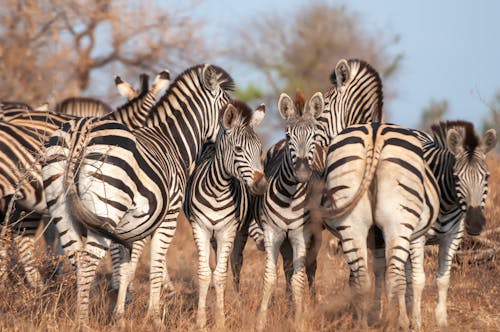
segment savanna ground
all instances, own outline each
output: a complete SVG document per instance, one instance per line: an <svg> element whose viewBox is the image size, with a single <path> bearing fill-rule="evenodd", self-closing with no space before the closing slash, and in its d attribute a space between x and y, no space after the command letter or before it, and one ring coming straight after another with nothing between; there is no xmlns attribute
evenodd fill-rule
<svg viewBox="0 0 500 332"><path fill-rule="evenodd" d="M489 196L486 209L487 225L486 232L478 239L466 238L462 246L462 253L454 262L448 296L448 317L451 331L500 331L500 267L498 250L500 242L500 156L489 158L491 175ZM288 306L284 290L284 277L280 267L278 274L278 285L268 317L268 331L340 331L359 330L352 313L348 283L348 269L341 254L333 255L329 253L328 242L332 237L325 232L318 262L316 303L307 300L303 324L298 328L294 327L292 313ZM28 287L13 254L9 269L9 280L0 286L0 327L1 331L71 330L77 327L74 320L76 296L75 277L71 274L49 278L45 291L34 291ZM181 217L176 235L168 255L169 270L177 292L172 298L162 297L164 326L171 331L186 331L197 330L195 322L197 303L197 256L189 224ZM262 292L265 254L257 250L253 241L249 240L245 251L240 296L233 290L231 277L228 277L226 299L227 329L234 331L252 331ZM148 274L148 256L147 249L142 258L132 286L132 299L126 306L126 331L154 331L152 323L145 317L149 291ZM110 314L116 295L108 291L110 284L110 261L108 257L100 268L91 297L91 328L100 331L120 330L113 324ZM431 248L426 251L426 286L423 297L423 331L438 331L433 315L437 296L434 276L437 265L436 251ZM43 240L37 243L38 263L47 278L53 273L53 262L45 256ZM209 329L215 330L211 314L214 303L215 292L212 288L209 293ZM369 331L382 331L384 326L370 328Z"/></svg>

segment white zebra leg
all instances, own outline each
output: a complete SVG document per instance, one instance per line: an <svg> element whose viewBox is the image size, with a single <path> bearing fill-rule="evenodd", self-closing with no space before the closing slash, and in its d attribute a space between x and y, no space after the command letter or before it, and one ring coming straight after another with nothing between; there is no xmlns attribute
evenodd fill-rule
<svg viewBox="0 0 500 332"><path fill-rule="evenodd" d="M226 228L215 233L215 235L217 242L217 263L213 274L213 278L216 294L216 310L215 315L217 327L220 329L225 329L224 297L227 275L228 261L236 234L236 223L233 223Z"/></svg>
<svg viewBox="0 0 500 332"><path fill-rule="evenodd" d="M412 294L413 296L411 310L412 324L412 329L416 331L421 331L422 327L421 307L422 293L425 285L424 256L425 236L421 236L421 237L411 242L411 274Z"/></svg>
<svg viewBox="0 0 500 332"><path fill-rule="evenodd" d="M210 256L210 244L211 232L210 232L196 223L192 223L192 228L194 240L196 244L198 252L198 275L199 287L197 319L197 326L201 329L205 327L206 323L206 299L211 280L212 273L209 262Z"/></svg>
<svg viewBox="0 0 500 332"><path fill-rule="evenodd" d="M261 332L264 328L266 323L268 307L271 296L274 290L277 278L277 271L276 271L279 249L286 235L286 234L283 230L277 229L267 224L263 225L266 254L266 264L264 274L264 280L263 295L257 319L257 324L256 329Z"/></svg>
<svg viewBox="0 0 500 332"><path fill-rule="evenodd" d="M121 254L120 245L116 243L112 243L110 249L110 254L112 265L112 269L111 286L113 290L117 290L119 289L120 281L120 272Z"/></svg>
<svg viewBox="0 0 500 332"><path fill-rule="evenodd" d="M4 238L0 240L0 282L4 283L8 278L8 245L9 245L8 241Z"/></svg>
<svg viewBox="0 0 500 332"><path fill-rule="evenodd" d="M164 274L168 275L167 260L167 252L175 232L179 208L174 208L168 212L167 217L155 231L151 239L151 256L150 260L151 264L150 277L150 296L148 308L148 315L155 317L159 317L160 313L160 295L164 278Z"/></svg>
<svg viewBox="0 0 500 332"><path fill-rule="evenodd" d="M111 241L95 234L88 229L87 240L84 250L80 253L78 258L77 281L77 316L80 327L88 326L89 322L89 301L90 289L95 278L97 266L105 255L110 245Z"/></svg>
<svg viewBox="0 0 500 332"><path fill-rule="evenodd" d="M15 241L17 245L19 253L19 257L20 261L23 266L27 280L29 284L32 288L38 289L42 289L44 285L43 279L35 263L34 252L34 237L30 235L20 235L15 237Z"/></svg>
<svg viewBox="0 0 500 332"><path fill-rule="evenodd" d="M127 299L128 292L131 281L133 279L137 265L138 259L140 256L144 247L145 239L136 241L132 244L132 251L129 257L128 251L120 245L113 244L118 248L118 253L119 259L117 267L113 266L113 269L117 271L119 282L118 294L114 310L114 317L119 321L121 321L123 317L125 303Z"/></svg>
<svg viewBox="0 0 500 332"><path fill-rule="evenodd" d="M387 262L386 281L386 291L388 302L388 308L391 309L395 307L395 302L397 301L399 310L398 319L399 327L405 331L409 330L409 321L406 309L406 273L405 264L409 257L410 243L404 239L411 238L411 230L405 227L405 229L397 228L391 231L384 230L384 237L386 245L386 258Z"/></svg>
<svg viewBox="0 0 500 332"><path fill-rule="evenodd" d="M438 301L435 310L435 314L437 325L444 328L448 326L447 313L447 294L449 286L450 274L452 260L461 242L461 236L454 234L456 237L452 239L443 239L439 244L439 252L438 256L439 258L438 269L436 277L436 281L438 290Z"/></svg>
<svg viewBox="0 0 500 332"><path fill-rule="evenodd" d="M310 240L310 235L303 226L295 230L290 231L288 236L293 250L293 273L291 281L292 292L295 306L295 323L299 323L302 316L303 308L303 297L306 275L306 269L305 265L306 257L306 248L309 244Z"/></svg>

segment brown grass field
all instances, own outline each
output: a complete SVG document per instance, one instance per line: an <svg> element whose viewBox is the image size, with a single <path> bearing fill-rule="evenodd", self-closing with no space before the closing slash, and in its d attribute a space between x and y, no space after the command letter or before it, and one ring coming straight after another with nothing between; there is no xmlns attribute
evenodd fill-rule
<svg viewBox="0 0 500 332"><path fill-rule="evenodd" d="M448 297L448 317L451 331L500 331L500 264L497 259L500 239L500 156L489 158L491 175L489 195L486 210L487 223L486 233L479 239L466 238L462 246L462 254L458 256L453 266ZM350 303L347 266L342 255L328 255L327 241L332 237L325 232L323 245L319 257L317 277L317 299L315 303L307 300L303 323L298 327L294 326L292 313L289 309L284 290L284 278L281 268L278 273L278 287L273 300L268 319L268 331L358 331ZM74 320L76 296L75 277L71 274L49 279L46 291L34 291L28 287L14 254L11 260L9 280L0 286L0 331L34 331L75 330L77 326ZM176 235L168 255L169 270L177 292L173 298L163 298L164 327L170 331L190 331L197 330L195 323L197 303L197 256L189 225L181 217ZM227 329L233 331L251 331L253 327L262 291L265 254L257 250L253 240L248 240L242 276L241 295L235 293L232 286L232 279L228 277L226 300ZM126 306L126 331L147 331L156 330L146 316L149 289L148 276L148 255L146 251L142 258L133 284L132 299ZM110 261L108 257L100 268L91 297L91 328L97 331L108 331L119 330L110 318L110 309L116 296L108 291L110 276ZM426 250L426 285L423 298L423 331L438 331L433 315L437 296L434 276L437 264L435 249ZM54 264L45 256L44 243L40 240L37 253L39 266L48 278L52 272ZM211 288L208 299L209 329L216 330L213 323L212 310L215 294ZM383 326L368 329L370 331L383 331Z"/></svg>

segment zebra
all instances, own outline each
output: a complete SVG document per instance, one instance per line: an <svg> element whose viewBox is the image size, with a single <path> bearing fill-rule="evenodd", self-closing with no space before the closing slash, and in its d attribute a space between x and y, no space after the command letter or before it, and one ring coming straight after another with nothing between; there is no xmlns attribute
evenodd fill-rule
<svg viewBox="0 0 500 332"><path fill-rule="evenodd" d="M187 178L202 147L205 142L214 142L219 130L219 113L230 100L230 94L234 89L234 82L227 72L215 65L203 64L188 68L174 80L165 94L150 111L143 126L133 131L117 121L100 121L97 127L90 122L83 124L86 128L75 127L77 139L72 145L67 141L72 135L71 126L64 127L52 136L46 148L46 162L42 169L43 179L47 180L63 168L65 174L49 184L63 193L67 191L67 201L52 205L50 209L52 216L83 225L87 230L87 241L78 258L77 281L77 316L80 324L87 324L89 320L88 304L90 284L94 277L97 264L106 252L112 241L122 244L127 255L133 242L152 235L152 246L157 245L157 234L163 232L169 233L168 242L163 244L166 251L176 227L176 220L182 206ZM150 294L149 313L155 314L157 323L159 316L159 294ZM158 259L164 267L165 255L161 254ZM72 150L68 151L68 146L73 146Z"/></svg>
<svg viewBox="0 0 500 332"><path fill-rule="evenodd" d="M406 281L405 264L410 254L413 259L426 233L437 218L439 210L439 187L435 177L425 161L422 143L411 130L392 124L371 123L367 124L350 126L337 135L328 148L326 167L326 193L331 205L322 216L328 229L340 238L345 258L350 268L350 284L353 288L358 299L369 291L371 282L367 270L367 238L371 229L376 225L383 234L386 246L387 267L386 290L390 308L397 299L399 310L399 324L404 330L410 326L406 311L405 296ZM357 307L361 323L366 324L366 303L360 302ZM411 260L416 269L419 262ZM420 290L413 288L415 293Z"/></svg>
<svg viewBox="0 0 500 332"><path fill-rule="evenodd" d="M113 110L109 105L104 102L100 100L88 97L70 97L65 99L56 105L53 111L58 114L63 114L76 116L80 117L84 116L97 117L101 117L112 112ZM130 96L121 94L129 99L132 99L136 96ZM118 88L119 84L117 84L117 87L120 92L120 89ZM116 77L115 82L116 84Z"/></svg>
<svg viewBox="0 0 500 332"><path fill-rule="evenodd" d="M425 234L425 244L439 244L438 267L436 280L438 291L438 300L435 310L435 315L438 326L443 327L448 327L446 303L452 259L458 249L465 231L470 235L479 235L485 226L486 220L483 213L488 191L489 170L485 160L486 154L496 146L496 131L493 129L487 130L481 138L476 134L472 123L464 121L448 121L437 123L431 126L431 135L418 131L414 131L422 142L424 150L424 158L432 171L439 184L440 194L440 207L438 219ZM411 282L413 287L419 289L417 293L413 293L413 299L411 303L412 321L412 327L417 330L421 330L421 293L425 283L425 275L423 270L424 248L423 242L416 253L412 253L411 258L420 264L420 268L414 269L412 260L412 271ZM384 267L382 263L375 263L376 283L383 277ZM376 292L380 290L379 282L375 288ZM384 258L379 253L377 259Z"/></svg>
<svg viewBox="0 0 500 332"><path fill-rule="evenodd" d="M340 59L329 76L332 86L325 94L325 108L318 120L325 129L330 141L345 128L351 125L383 121L383 87L381 79L377 71L368 62L358 59ZM283 264L287 281L287 293L291 292L291 277L293 273L293 257L289 241L286 238L280 251L283 257ZM314 295L314 282L317 263L316 258L317 250L312 250L307 253L307 274L309 286ZM326 151L318 150L314 164L316 172L319 178L324 178ZM277 144L268 153L268 159L281 158L285 145L284 142ZM317 249L321 246L321 232L313 233L313 241Z"/></svg>
<svg viewBox="0 0 500 332"><path fill-rule="evenodd" d="M298 92L295 103L285 92L281 94L278 103L278 109L281 117L287 121L285 152L282 157L265 161L265 172L269 175L269 185L264 195L256 197L255 210L255 217L262 226L263 230L266 254L266 262L263 295L257 319L257 329L262 330L265 324L270 297L276 282L276 267L278 251L284 239L288 238L293 251L293 275L291 281L297 320L300 319L305 272L306 250L310 249L312 234L315 230L308 221L308 213L305 209L309 181L313 173L312 168L315 157L317 146L326 143L326 138L318 119L324 108L324 100L321 92L317 92L311 98L306 109L303 95Z"/></svg>
<svg viewBox="0 0 500 332"><path fill-rule="evenodd" d="M19 109L12 108L4 115L10 122L0 122L0 131L9 138L4 140L0 152L5 154L0 163L3 174L0 178L2 205L2 211L4 223L18 219L9 217L11 210L10 206L15 202L15 217L19 217L19 211L29 211L26 215L13 223L14 230L22 235L18 246L20 250L21 261L25 269L28 281L32 287L40 288L43 286L41 277L34 266L34 260L32 255L34 235L50 202L45 199L41 174L40 156L36 155L42 150L44 142L54 128L62 125L67 119L75 119L75 116L62 115L46 112L29 111L18 113ZM168 71L162 71L148 93L148 86L147 77L143 77L142 92L117 110L117 114L126 113L133 117L133 113L129 109L137 109L136 113L140 116L138 104L148 108L154 101L154 96L168 86L169 76ZM74 242L70 241L63 241L63 248L69 253L70 261L76 250L68 247ZM85 108L86 99L78 107L82 112ZM1 256L6 257L6 248L3 246ZM65 234L68 230L62 230L61 234ZM7 273L0 273L4 278ZM124 84L123 80L117 84ZM126 97L133 97L131 93ZM5 263L1 268L6 268ZM153 101L147 101L152 97Z"/></svg>
<svg viewBox="0 0 500 332"><path fill-rule="evenodd" d="M198 328L204 328L206 324L206 299L209 285L213 276L213 280L217 295L217 304L216 317L217 325L223 327L225 323L224 306L224 295L229 252L237 235L244 227L248 227L252 215L250 211L251 193L255 195L263 194L267 185L265 178L261 159L262 151L262 142L253 129L264 119L265 109L263 104L253 112L244 102L232 101L226 108L222 122L222 128L214 145L206 147L188 183L184 203L184 212L191 224L193 235L198 251L198 263L199 295L197 318ZM209 264L210 250L210 243L212 236L216 241L216 266L213 274Z"/></svg>

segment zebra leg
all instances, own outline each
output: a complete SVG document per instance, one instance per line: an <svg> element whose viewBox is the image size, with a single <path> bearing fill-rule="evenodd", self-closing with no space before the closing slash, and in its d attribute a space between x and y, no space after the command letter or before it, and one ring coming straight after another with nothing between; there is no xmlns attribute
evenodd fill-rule
<svg viewBox="0 0 500 332"><path fill-rule="evenodd" d="M386 291L389 309L394 308L396 299L397 300L399 309L399 317L398 319L400 328L404 330L409 330L409 322L406 307L406 272L405 265L409 257L410 245L409 240L411 237L412 229L405 227L396 227L396 229L385 229L383 230L386 247L386 258L387 262L386 281Z"/></svg>
<svg viewBox="0 0 500 332"><path fill-rule="evenodd" d="M411 244L411 278L412 299L411 311L412 317L412 329L416 331L421 331L422 327L421 308L422 293L425 285L424 260L424 256L425 236L422 236L417 239L413 240ZM407 279L410 278L407 274Z"/></svg>
<svg viewBox="0 0 500 332"><path fill-rule="evenodd" d="M35 263L34 252L34 235L29 235L22 234L15 237L15 241L19 252L19 256L20 262L23 266L27 280L29 284L32 288L38 289L42 289L44 285L43 279Z"/></svg>
<svg viewBox="0 0 500 332"><path fill-rule="evenodd" d="M372 324L381 319L382 305L382 288L384 287L385 273L386 268L385 247L382 231L377 227L373 227L374 235L374 241L373 262L375 278L374 297L374 302L369 315L369 324Z"/></svg>
<svg viewBox="0 0 500 332"><path fill-rule="evenodd" d="M273 227L265 223L263 227L266 253L266 264L264 274L264 280L263 295L257 319L257 324L256 329L261 332L265 327L269 302L275 286L277 278L276 269L279 249L286 235L285 231Z"/></svg>
<svg viewBox="0 0 500 332"><path fill-rule="evenodd" d="M438 271L436 276L436 280L438 291L438 301L435 310L435 314L437 325L444 328L448 326L447 315L447 295L449 284L452 260L459 246L462 239L463 229L463 220L460 224L462 229L453 235L455 237L442 239L439 244L439 251L438 258L439 256Z"/></svg>
<svg viewBox="0 0 500 332"><path fill-rule="evenodd" d="M306 270L305 266L306 258L306 247L309 246L311 235L308 231L307 227L301 227L290 232L288 237L293 251L293 273L291 283L292 291L295 307L295 322L299 323L302 316L303 308L303 297L306 275Z"/></svg>
<svg viewBox="0 0 500 332"><path fill-rule="evenodd" d="M216 294L216 311L215 315L217 327L220 329L225 329L224 297L227 274L228 261L231 250L236 236L237 224L235 223L227 226L227 228L216 232L215 235L218 245L217 256L217 261L215 269L213 273L213 278Z"/></svg>
<svg viewBox="0 0 500 332"><path fill-rule="evenodd" d="M291 285L293 273L293 250L291 245L289 239L285 239L280 247L280 251L283 261L283 267L284 273L286 280L286 294L290 304L292 297L292 289Z"/></svg>
<svg viewBox="0 0 500 332"><path fill-rule="evenodd" d="M308 284L312 298L315 302L316 297L315 278L317 267L317 258L322 242L322 235L320 231L319 234L314 233L311 237L310 245L307 249L306 260L306 269Z"/></svg>
<svg viewBox="0 0 500 332"><path fill-rule="evenodd" d="M5 282L8 278L8 271L9 257L8 253L9 247L9 240L8 242L6 238L0 238L0 282L5 285Z"/></svg>
<svg viewBox="0 0 500 332"><path fill-rule="evenodd" d="M87 326L89 323L89 298L91 286L96 274L97 267L101 260L105 255L110 245L111 241L93 233L92 231L88 230L87 241L84 250L80 253L78 258L77 279L77 298L78 322L81 327Z"/></svg>
<svg viewBox="0 0 500 332"><path fill-rule="evenodd" d="M197 247L198 253L198 270L199 292L197 318L197 326L201 329L205 327L207 318L206 317L206 299L211 280L212 274L209 262L210 258L210 246L211 232L194 222L192 224L193 237Z"/></svg>
<svg viewBox="0 0 500 332"><path fill-rule="evenodd" d="M248 232L250 236L256 243L257 249L260 251L265 251L264 240L262 229L254 218L252 218L249 224L248 228Z"/></svg>
<svg viewBox="0 0 500 332"><path fill-rule="evenodd" d="M233 275L233 284L236 292L239 293L240 291L240 276L243 263L243 252L247 242L248 236L248 228L243 225L241 229L236 232L236 236L234 240L233 250L232 248L230 263L231 261L231 267Z"/></svg>

